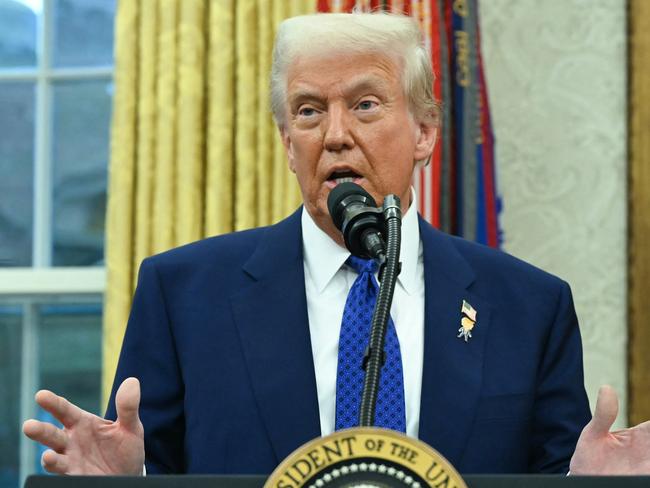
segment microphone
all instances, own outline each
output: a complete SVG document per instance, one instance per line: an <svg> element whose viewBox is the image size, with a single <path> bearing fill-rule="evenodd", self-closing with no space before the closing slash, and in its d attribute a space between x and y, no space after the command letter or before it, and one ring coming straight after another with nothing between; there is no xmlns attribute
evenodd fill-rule
<svg viewBox="0 0 650 488"><path fill-rule="evenodd" d="M354 255L361 258L370 258L379 259L383 262L386 250L383 234L385 230L384 218L382 209L378 208L374 198L360 186L351 182L343 182L332 189L328 197L328 210L336 227L343 233L345 244L349 251Z"/></svg>

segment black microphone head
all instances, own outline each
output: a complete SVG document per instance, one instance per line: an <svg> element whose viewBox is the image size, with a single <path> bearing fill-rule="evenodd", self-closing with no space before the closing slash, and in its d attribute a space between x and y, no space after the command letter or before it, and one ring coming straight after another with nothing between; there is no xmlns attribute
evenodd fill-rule
<svg viewBox="0 0 650 488"><path fill-rule="evenodd" d="M340 230L342 230L344 219L344 211L346 207L350 202L355 201L368 206L376 207L377 205L373 197L359 185L351 182L345 182L339 184L332 189L328 197L328 210L336 227Z"/></svg>

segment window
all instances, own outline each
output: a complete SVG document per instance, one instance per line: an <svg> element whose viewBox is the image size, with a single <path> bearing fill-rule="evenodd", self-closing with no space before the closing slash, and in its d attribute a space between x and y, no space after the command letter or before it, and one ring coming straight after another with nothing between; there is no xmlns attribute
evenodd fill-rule
<svg viewBox="0 0 650 488"><path fill-rule="evenodd" d="M22 436L20 429L23 420L28 417L47 418L47 414L36 408L32 395L40 388L52 389L90 410L101 414L100 394L102 293L104 289L104 221L106 198L113 69L113 28L116 0L0 0L0 399L0 488L22 487L24 477L40 470L40 448Z"/></svg>

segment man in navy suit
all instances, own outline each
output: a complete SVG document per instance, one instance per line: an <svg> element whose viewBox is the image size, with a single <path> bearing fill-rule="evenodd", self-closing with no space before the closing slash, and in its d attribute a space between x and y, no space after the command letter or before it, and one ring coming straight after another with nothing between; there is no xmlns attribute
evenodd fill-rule
<svg viewBox="0 0 650 488"><path fill-rule="evenodd" d="M301 188L304 207L275 226L211 238L144 260L106 420L92 416L50 392L38 392L36 401L62 421L64 429L33 421L25 423L25 434L52 447L42 458L46 469L60 473L141 473L144 462L149 473L269 473L283 458L307 440L332 431L332 343L336 346L346 290L345 252L340 232L333 226L325 203L332 188L342 181L356 181L380 202L387 193L399 195L404 209L403 298L392 311L403 354L407 431L441 451L461 472L566 472L569 468L578 473L617 472L631 467L650 469L642 454L650 443L647 425L613 435L608 431L616 415L615 396L605 388L592 422L583 385L581 342L568 284L505 254L436 231L414 213L410 183L415 166L428 160L436 141L438 108L433 98L430 60L412 20L403 17L353 14L308 16L284 22L276 40L271 92L273 110L292 170ZM476 313L471 338L458 337L463 303ZM330 291L323 293L333 280L343 285Z"/></svg>

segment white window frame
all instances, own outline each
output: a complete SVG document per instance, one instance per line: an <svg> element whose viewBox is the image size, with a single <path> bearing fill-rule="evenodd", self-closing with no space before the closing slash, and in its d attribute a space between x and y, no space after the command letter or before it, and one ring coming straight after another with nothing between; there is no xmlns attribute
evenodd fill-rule
<svg viewBox="0 0 650 488"><path fill-rule="evenodd" d="M37 304L47 302L102 303L105 289L106 275L104 267L52 267L52 154L51 150L52 130L52 86L54 82L64 80L112 80L114 69L112 65L75 68L58 68L51 66L53 38L52 37L54 0L42 0L42 9L37 19L36 44L36 65L32 68L0 68L0 89L4 82L35 82L34 128L33 225L32 266L23 268L0 268L0 302L21 305L23 310L22 333L20 419L32 418L37 411L33 396L38 387L38 365ZM25 478L34 471L35 443L20 435L20 487L24 484Z"/></svg>
<svg viewBox="0 0 650 488"><path fill-rule="evenodd" d="M57 81L66 80L113 80L113 65L76 68L57 68L51 66L52 48L53 0L42 0L42 10L37 22L37 59L35 68L0 68L0 84L9 81L35 82L36 90L34 114L35 125L34 140L34 156L33 233L32 268L47 268L52 264L52 156L51 151L52 129L52 84Z"/></svg>

